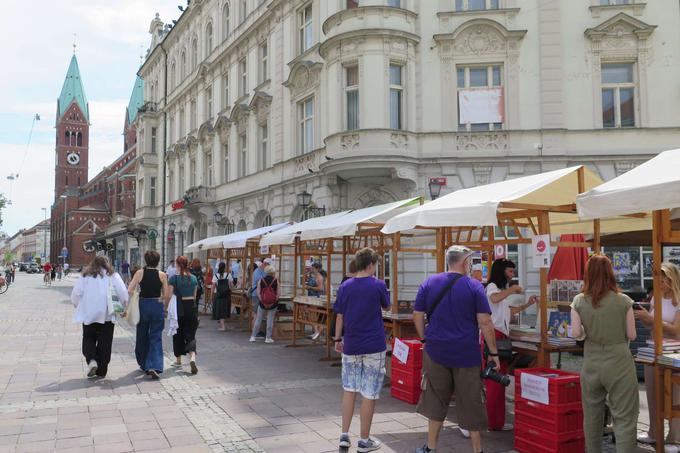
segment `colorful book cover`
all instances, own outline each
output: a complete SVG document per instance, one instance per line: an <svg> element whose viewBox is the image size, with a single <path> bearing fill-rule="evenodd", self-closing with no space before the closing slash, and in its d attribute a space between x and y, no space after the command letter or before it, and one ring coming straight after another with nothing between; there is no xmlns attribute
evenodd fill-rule
<svg viewBox="0 0 680 453"><path fill-rule="evenodd" d="M553 336L560 337L567 337L569 332L570 322L570 312L560 312L554 311L550 313L548 328L548 333Z"/></svg>

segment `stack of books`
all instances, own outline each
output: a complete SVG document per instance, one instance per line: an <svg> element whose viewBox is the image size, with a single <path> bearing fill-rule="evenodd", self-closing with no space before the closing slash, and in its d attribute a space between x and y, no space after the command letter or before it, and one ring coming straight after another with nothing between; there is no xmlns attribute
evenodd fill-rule
<svg viewBox="0 0 680 453"><path fill-rule="evenodd" d="M680 353L670 353L668 354L659 355L657 361L659 364L680 368Z"/></svg>
<svg viewBox="0 0 680 453"><path fill-rule="evenodd" d="M653 339L649 339L646 341L647 347L638 348L636 359L641 362L653 363L655 356L655 348ZM676 353L680 353L680 340L676 340L664 339L661 354L658 359L660 363L669 364L662 361L662 357L675 355ZM672 362L670 365L675 366ZM671 361L674 359L666 359Z"/></svg>

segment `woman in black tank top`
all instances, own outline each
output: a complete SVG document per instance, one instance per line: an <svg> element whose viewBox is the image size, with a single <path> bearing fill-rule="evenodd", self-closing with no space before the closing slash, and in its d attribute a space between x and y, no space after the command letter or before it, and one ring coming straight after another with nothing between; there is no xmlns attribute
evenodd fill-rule
<svg viewBox="0 0 680 453"><path fill-rule="evenodd" d="M146 267L136 272L129 286L128 290L131 295L139 287L140 291L139 298L139 305L140 317L136 329L136 337L135 354L139 367L154 379L158 379L163 370L163 357L162 334L167 307L170 298L167 275L156 268L161 258L157 251L147 251L144 256Z"/></svg>

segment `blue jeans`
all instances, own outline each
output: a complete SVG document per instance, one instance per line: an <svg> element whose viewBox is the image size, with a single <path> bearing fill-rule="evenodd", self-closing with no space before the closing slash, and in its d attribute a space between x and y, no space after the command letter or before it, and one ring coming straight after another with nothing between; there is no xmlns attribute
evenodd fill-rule
<svg viewBox="0 0 680 453"><path fill-rule="evenodd" d="M158 298L139 298L140 320L136 329L136 342L135 353L137 362L141 369L145 371L154 370L158 372L163 372L163 357L162 334L164 326L164 305Z"/></svg>

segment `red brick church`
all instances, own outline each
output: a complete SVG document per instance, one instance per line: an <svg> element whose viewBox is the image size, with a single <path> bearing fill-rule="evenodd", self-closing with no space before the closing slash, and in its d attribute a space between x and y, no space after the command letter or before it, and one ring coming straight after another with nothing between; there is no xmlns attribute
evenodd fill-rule
<svg viewBox="0 0 680 453"><path fill-rule="evenodd" d="M56 117L54 201L51 211L51 263L68 263L72 266L79 267L90 262L97 252L105 249L110 253L114 243L102 240L111 222L134 217L135 209L135 177L137 162L137 137L135 123L137 113L143 102L143 81L138 77L127 109L124 128L124 143L122 155L89 180L89 144L90 112L79 69L77 58L73 55L57 102ZM66 250L66 259L62 255L62 250Z"/></svg>

